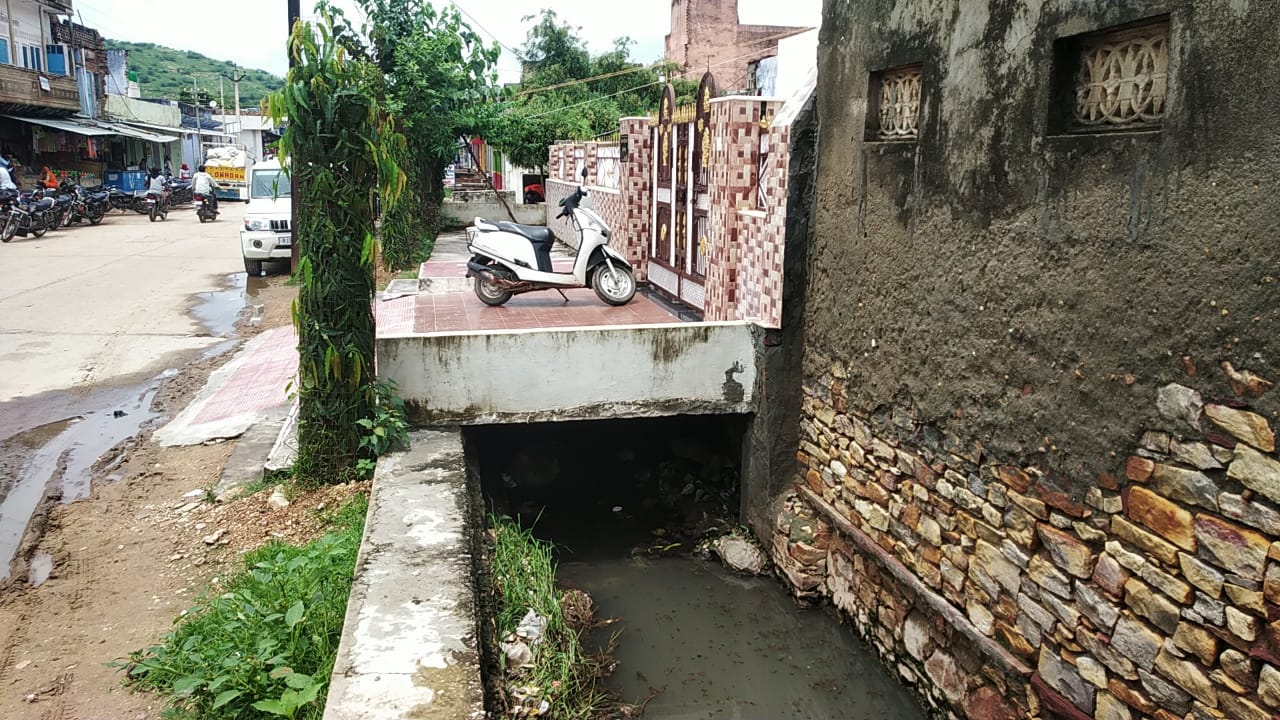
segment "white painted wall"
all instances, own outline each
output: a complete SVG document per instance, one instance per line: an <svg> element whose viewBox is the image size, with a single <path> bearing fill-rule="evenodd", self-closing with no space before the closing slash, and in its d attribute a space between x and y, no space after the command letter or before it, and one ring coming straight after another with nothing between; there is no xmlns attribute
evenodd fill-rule
<svg viewBox="0 0 1280 720"><path fill-rule="evenodd" d="M483 333L445 333L379 338L376 345L379 377L396 381L397 392L411 405L416 419L430 423L466 424L751 412L757 367L750 323L684 323L680 324L502 331ZM737 364L740 370L732 374L742 393L740 397L726 396L726 373Z"/></svg>
<svg viewBox="0 0 1280 720"><path fill-rule="evenodd" d="M818 41L818 30L812 30L779 41L778 49L774 96L789 97L804 87L810 74L816 67L816 60Z"/></svg>

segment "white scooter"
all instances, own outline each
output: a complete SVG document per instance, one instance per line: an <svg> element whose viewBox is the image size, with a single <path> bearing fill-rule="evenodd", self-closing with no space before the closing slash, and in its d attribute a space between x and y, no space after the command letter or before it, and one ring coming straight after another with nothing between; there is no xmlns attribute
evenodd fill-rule
<svg viewBox="0 0 1280 720"><path fill-rule="evenodd" d="M559 203L562 209L556 218L567 217L581 236L572 272L562 273L553 271L550 252L555 238L550 228L505 222L490 222L477 217L473 226L467 229L469 250L473 253L466 276L475 278L474 289L478 298L489 306L501 306L516 294L553 289L568 301L562 290L568 288L591 287L603 302L616 306L628 304L637 290L632 268L628 261L607 244L612 231L594 210L578 207L588 192L581 186Z"/></svg>

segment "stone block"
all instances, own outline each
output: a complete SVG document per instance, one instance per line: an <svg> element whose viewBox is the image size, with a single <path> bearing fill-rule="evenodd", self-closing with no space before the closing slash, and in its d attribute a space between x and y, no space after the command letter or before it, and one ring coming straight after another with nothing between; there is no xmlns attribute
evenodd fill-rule
<svg viewBox="0 0 1280 720"><path fill-rule="evenodd" d="M1138 680L1137 671L1132 661L1116 649L1104 636L1088 631L1081 631L1076 634L1076 639L1082 648L1100 661L1115 675L1128 680Z"/></svg>
<svg viewBox="0 0 1280 720"><path fill-rule="evenodd" d="M1220 597L1224 581L1223 574L1211 566L1186 553L1179 553L1179 563L1183 576L1195 587L1210 597L1215 598Z"/></svg>
<svg viewBox="0 0 1280 720"><path fill-rule="evenodd" d="M1072 580L1063 573L1041 554L1030 557L1027 569L1029 579L1045 591L1063 598L1071 597Z"/></svg>
<svg viewBox="0 0 1280 720"><path fill-rule="evenodd" d="M1011 489L1019 493L1025 493L1030 485L1031 480L1027 473L1020 468L1014 466L1002 465L995 468L996 477L1007 486Z"/></svg>
<svg viewBox="0 0 1280 720"><path fill-rule="evenodd" d="M943 693L951 704L959 704L964 697L966 689L966 676L952 656L940 650L936 650L925 663L925 673Z"/></svg>
<svg viewBox="0 0 1280 720"><path fill-rule="evenodd" d="M1047 646L1042 646L1040 650L1037 671L1046 684L1067 698L1074 706L1088 715L1093 715L1095 704L1096 688L1084 680L1076 669Z"/></svg>
<svg viewBox="0 0 1280 720"><path fill-rule="evenodd" d="M1229 478L1239 480L1242 484L1274 502L1280 502L1280 461L1265 455L1246 445L1237 445L1227 473Z"/></svg>
<svg viewBox="0 0 1280 720"><path fill-rule="evenodd" d="M1061 599L1051 594L1046 593L1041 596L1042 604L1059 619L1060 619L1067 630L1073 631L1080 621L1080 613L1072 603Z"/></svg>
<svg viewBox="0 0 1280 720"><path fill-rule="evenodd" d="M1196 663L1178 658L1163 649L1156 658L1156 671L1162 676L1208 706L1216 706L1218 702L1218 692L1210 679Z"/></svg>
<svg viewBox="0 0 1280 720"><path fill-rule="evenodd" d="M1143 487L1133 487L1128 491L1125 512L1129 518L1141 524L1162 538L1187 551L1194 551L1196 547L1193 518L1190 512Z"/></svg>
<svg viewBox="0 0 1280 720"><path fill-rule="evenodd" d="M1080 521L1072 522L1072 529L1081 540L1085 542L1099 545L1105 542L1108 536L1104 531L1100 530L1092 524Z"/></svg>
<svg viewBox="0 0 1280 720"><path fill-rule="evenodd" d="M1247 642L1252 642L1257 639L1258 628L1260 623L1256 617L1245 613L1231 606L1225 606L1226 627L1235 636Z"/></svg>
<svg viewBox="0 0 1280 720"><path fill-rule="evenodd" d="M1104 552L1099 557L1095 565L1092 577L1093 582L1110 594L1117 597L1122 595L1124 582L1129 578L1129 574L1110 553Z"/></svg>
<svg viewBox="0 0 1280 720"><path fill-rule="evenodd" d="M1247 689L1255 689L1257 682L1257 663L1245 654L1233 648L1226 648L1218 658L1219 665L1225 674L1241 686Z"/></svg>
<svg viewBox="0 0 1280 720"><path fill-rule="evenodd" d="M1221 469L1222 465L1215 457L1207 444L1202 442L1181 442L1176 439L1170 442L1170 454L1178 461L1201 470Z"/></svg>
<svg viewBox="0 0 1280 720"><path fill-rule="evenodd" d="M1164 639L1140 621L1123 616L1118 619L1111 640L1111 645L1129 659L1140 669L1151 670Z"/></svg>
<svg viewBox="0 0 1280 720"><path fill-rule="evenodd" d="M1173 712L1175 717L1179 718L1184 715L1190 710L1191 696L1177 686L1155 675L1144 670L1139 670L1139 676L1142 687L1155 705Z"/></svg>
<svg viewBox="0 0 1280 720"><path fill-rule="evenodd" d="M1217 502L1218 486L1207 476L1201 472L1164 464L1155 464L1151 478L1150 486L1161 495L1181 503L1200 506L1214 511L1218 509Z"/></svg>
<svg viewBox="0 0 1280 720"><path fill-rule="evenodd" d="M1212 558L1215 564L1229 572L1250 580L1263 581L1265 561L1271 542L1267 537L1216 517L1202 513L1195 517L1196 536L1202 551Z"/></svg>
<svg viewBox="0 0 1280 720"><path fill-rule="evenodd" d="M1272 708L1280 708L1280 670L1269 664L1263 663L1258 678L1258 695L1265 704Z"/></svg>
<svg viewBox="0 0 1280 720"><path fill-rule="evenodd" d="M1120 608L1109 601L1089 584L1080 582L1076 584L1074 590L1076 605L1085 616L1093 623L1096 628L1105 632L1111 632L1119 616Z"/></svg>
<svg viewBox="0 0 1280 720"><path fill-rule="evenodd" d="M1050 630L1056 621L1055 616L1034 600L1024 593L1019 593L1016 600L1019 610L1033 621L1043 630Z"/></svg>
<svg viewBox="0 0 1280 720"><path fill-rule="evenodd" d="M984 685L969 693L964 700L963 707L966 716L970 718L980 718L984 720L1016 720L1023 716L1015 705L1004 698L995 689Z"/></svg>
<svg viewBox="0 0 1280 720"><path fill-rule="evenodd" d="M1184 621L1179 623L1171 641L1175 646L1196 656L1205 666L1212 667L1218 656L1217 652L1219 643L1215 635L1197 624Z"/></svg>
<svg viewBox="0 0 1280 720"><path fill-rule="evenodd" d="M1112 517L1111 530L1114 535L1156 558L1167 565L1174 565L1177 561L1177 550L1175 546L1133 524L1117 514Z"/></svg>
<svg viewBox="0 0 1280 720"><path fill-rule="evenodd" d="M1042 523L1037 526L1037 533L1053 563L1071 575L1080 578L1088 578L1092 574L1094 554L1092 549L1072 534Z"/></svg>
<svg viewBox="0 0 1280 720"><path fill-rule="evenodd" d="M1271 714L1249 699L1228 693L1219 693L1220 707L1227 717L1233 720L1270 720Z"/></svg>
<svg viewBox="0 0 1280 720"><path fill-rule="evenodd" d="M1171 602L1137 579L1131 578L1125 585L1125 604L1137 614L1146 618L1167 634L1172 634L1176 629L1180 615L1177 607Z"/></svg>
<svg viewBox="0 0 1280 720"><path fill-rule="evenodd" d="M1135 455L1129 457L1126 463L1125 476L1130 480L1135 482L1144 483L1148 481L1154 469L1155 464L1152 460Z"/></svg>
<svg viewBox="0 0 1280 720"><path fill-rule="evenodd" d="M1202 621L1220 627L1225 626L1225 605L1219 601L1197 592L1193 607L1183 614L1192 613Z"/></svg>
<svg viewBox="0 0 1280 720"><path fill-rule="evenodd" d="M975 568L981 570L1010 594L1016 593L1021 583L1021 569L1005 557L998 548L983 540L978 540L970 563L970 570L971 576Z"/></svg>
<svg viewBox="0 0 1280 720"><path fill-rule="evenodd" d="M1241 587L1229 583L1223 586L1229 602L1239 608L1263 615L1267 613L1264 602L1263 592Z"/></svg>
<svg viewBox="0 0 1280 720"><path fill-rule="evenodd" d="M1099 692L1096 701L1095 720L1132 720L1132 715L1129 708L1112 694Z"/></svg>
<svg viewBox="0 0 1280 720"><path fill-rule="evenodd" d="M902 642L909 655L922 662L932 653L934 646L930 633L928 619L919 612L913 612L904 620Z"/></svg>
<svg viewBox="0 0 1280 720"><path fill-rule="evenodd" d="M1177 578L1159 569L1155 564L1148 563L1140 568L1138 575L1141 579L1178 604L1189 604L1193 598L1193 591L1191 587Z"/></svg>
<svg viewBox="0 0 1280 720"><path fill-rule="evenodd" d="M1205 415L1217 425L1238 439L1265 452L1274 452L1276 448L1274 433L1263 416L1242 410L1214 404L1209 404L1204 407Z"/></svg>
<svg viewBox="0 0 1280 720"><path fill-rule="evenodd" d="M987 636L993 636L995 618L991 611L983 605L972 603L966 607L967 614L971 623L983 634Z"/></svg>
<svg viewBox="0 0 1280 720"><path fill-rule="evenodd" d="M1179 384L1172 383L1161 388L1157 394L1157 409L1165 418L1179 423L1183 427L1197 432L1200 428L1200 416L1204 406L1202 398L1197 391Z"/></svg>
<svg viewBox="0 0 1280 720"><path fill-rule="evenodd" d="M1033 646L1029 641L1030 635L1025 635L1018 629L1002 621L997 621L996 626L997 634L1007 648L1016 655L1025 658L1034 657L1039 643Z"/></svg>
<svg viewBox="0 0 1280 720"><path fill-rule="evenodd" d="M1266 505L1245 499L1242 494L1228 493L1220 493L1218 497L1219 510L1222 515L1228 518L1260 530L1269 535L1280 536L1280 513Z"/></svg>
<svg viewBox="0 0 1280 720"><path fill-rule="evenodd" d="M1112 695L1126 705L1142 713L1149 715L1154 713L1156 709L1155 705L1146 696L1143 692L1113 678L1108 682L1108 689Z"/></svg>

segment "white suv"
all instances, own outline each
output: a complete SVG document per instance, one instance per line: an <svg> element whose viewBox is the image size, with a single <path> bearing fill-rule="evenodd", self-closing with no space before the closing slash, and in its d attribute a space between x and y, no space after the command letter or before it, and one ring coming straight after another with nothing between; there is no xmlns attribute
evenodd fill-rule
<svg viewBox="0 0 1280 720"><path fill-rule="evenodd" d="M276 158L254 164L250 170L248 204L244 218L244 228L241 232L241 246L246 272L253 276L261 275L264 260L291 258L291 200L289 179Z"/></svg>

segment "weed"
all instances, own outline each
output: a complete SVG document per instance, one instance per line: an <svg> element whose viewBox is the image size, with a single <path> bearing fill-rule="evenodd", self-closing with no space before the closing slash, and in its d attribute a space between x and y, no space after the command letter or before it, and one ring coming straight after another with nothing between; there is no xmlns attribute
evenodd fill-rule
<svg viewBox="0 0 1280 720"><path fill-rule="evenodd" d="M128 662L117 664L127 669L127 682L165 695L172 714L195 720L253 720L282 717L315 720L323 715L323 695L335 660L367 507L367 498L358 496L332 514L332 532L302 547L277 542L246 554L243 568L216 594L212 592L195 607L183 614L161 645L132 653Z"/></svg>
<svg viewBox="0 0 1280 720"><path fill-rule="evenodd" d="M548 621L544 638L532 648L534 655L531 666L513 672L512 677L526 687L521 690L537 693L530 699L536 704L545 700L550 706L545 716L566 720L583 720L597 716L610 702L610 698L595 685L599 672L598 661L584 654L577 632L565 622L561 605L561 595L555 584L555 566L551 546L536 539L516 521L506 517L491 517L490 523L493 529L492 573L499 600L498 625L500 639L512 635L529 608Z"/></svg>
<svg viewBox="0 0 1280 720"><path fill-rule="evenodd" d="M368 456L378 457L392 450L407 447L409 438L404 401L395 394L395 383L387 380L380 380L369 385L375 398L372 418L361 418L355 423L364 430L359 446Z"/></svg>

